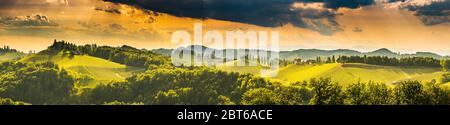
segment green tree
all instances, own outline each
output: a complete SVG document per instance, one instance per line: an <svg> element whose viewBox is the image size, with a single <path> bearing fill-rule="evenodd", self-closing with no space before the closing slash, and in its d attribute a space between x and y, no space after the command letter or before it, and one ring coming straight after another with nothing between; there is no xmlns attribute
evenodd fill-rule
<svg viewBox="0 0 450 125"><path fill-rule="evenodd" d="M301 105L308 104L313 95L311 91L308 89L306 85L298 84L294 83L294 84L287 86L280 85L275 88L274 91L279 94L279 97L283 105Z"/></svg>
<svg viewBox="0 0 450 125"><path fill-rule="evenodd" d="M84 92L84 96L86 96L86 102L84 103L97 104L104 104L104 103L117 101L124 102L132 102L134 101L131 95L133 93L132 92L128 83L122 82L110 82L112 83L98 85L97 87L89 91Z"/></svg>
<svg viewBox="0 0 450 125"><path fill-rule="evenodd" d="M394 92L394 102L395 104L406 105L413 105L426 104L430 104L429 98L426 91L425 90L423 85L418 81L403 81L405 82L401 82L398 86L395 87Z"/></svg>
<svg viewBox="0 0 450 125"><path fill-rule="evenodd" d="M312 99L311 98L310 104L317 105L339 105L344 104L345 95L343 91L342 90L342 86L341 86L336 83L332 83L330 78L321 78L317 80L316 79L312 79L310 83L311 89L312 87L312 92L315 94Z"/></svg>
<svg viewBox="0 0 450 125"><path fill-rule="evenodd" d="M19 101L15 101L9 98L0 98L0 105L31 105L31 104Z"/></svg>
<svg viewBox="0 0 450 125"><path fill-rule="evenodd" d="M446 73L442 75L441 79L441 83L445 83L450 82L450 73Z"/></svg>
<svg viewBox="0 0 450 125"><path fill-rule="evenodd" d="M391 104L392 92L391 88L385 84L383 83L369 83L367 86L368 100L369 100L368 103L370 105L378 105Z"/></svg>
<svg viewBox="0 0 450 125"><path fill-rule="evenodd" d="M356 84L352 84L347 87L346 91L347 97L349 101L350 104L358 105L362 105L369 104L368 100L369 94L366 90L367 90L366 85L365 83L358 83Z"/></svg>
<svg viewBox="0 0 450 125"><path fill-rule="evenodd" d="M450 71L450 60L441 60L441 64L440 62L442 69L442 70L447 72Z"/></svg>
<svg viewBox="0 0 450 125"><path fill-rule="evenodd" d="M0 95L4 97L27 102L34 104L59 104L68 103L67 101L72 93L74 86L74 80L65 69L59 69L57 65L51 62L37 63L31 63L33 64L19 62L15 63L6 62L1 64L0 65L0 72L3 72L0 75Z"/></svg>
<svg viewBox="0 0 450 125"><path fill-rule="evenodd" d="M431 104L440 105L446 105L450 104L450 91L448 91L449 89L442 86L443 85L435 82L431 82L426 84L426 91L429 98L431 102Z"/></svg>
<svg viewBox="0 0 450 125"><path fill-rule="evenodd" d="M281 101L278 94L277 94L271 90L264 88L255 88L257 89L252 89L246 92L242 98L242 100L241 104L246 105L280 105L281 103Z"/></svg>
<svg viewBox="0 0 450 125"><path fill-rule="evenodd" d="M219 95L217 101L218 99L218 105L236 105L236 103L232 101L231 100L229 97L221 95Z"/></svg>
<svg viewBox="0 0 450 125"><path fill-rule="evenodd" d="M104 103L104 105L144 105L144 103L140 102L129 103L125 102L121 102L116 100L117 101L109 102Z"/></svg>
<svg viewBox="0 0 450 125"><path fill-rule="evenodd" d="M377 105L390 104L391 95L391 91L386 84L378 83L356 83L358 84L353 84L348 86L346 90L347 98L347 102L348 104L357 105Z"/></svg>

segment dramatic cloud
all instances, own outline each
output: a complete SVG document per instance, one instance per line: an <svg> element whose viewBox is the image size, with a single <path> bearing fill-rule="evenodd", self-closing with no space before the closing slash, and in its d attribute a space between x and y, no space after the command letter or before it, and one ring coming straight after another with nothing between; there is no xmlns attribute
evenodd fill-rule
<svg viewBox="0 0 450 125"><path fill-rule="evenodd" d="M291 24L298 27L308 28L319 32L328 35L340 30L339 25L334 18L337 16L336 9L341 8L357 8L363 6L374 4L374 0L136 0L132 1L128 0L104 0L106 1L131 5L158 12L166 13L181 17L186 17L202 19L216 19L251 24L268 27L275 27L287 24Z"/></svg>
<svg viewBox="0 0 450 125"><path fill-rule="evenodd" d="M131 6L125 5L111 4L113 5L98 6L94 8L95 11L104 12L112 14L122 15L131 17L135 19L134 21L137 22L149 23L153 23L156 21L155 17L160 15L161 14L150 10L142 9Z"/></svg>
<svg viewBox="0 0 450 125"><path fill-rule="evenodd" d="M50 21L50 20L47 16L36 14L37 15L27 16L20 16L12 17L8 16L4 17L0 17L0 25L13 26L19 27L34 26L58 26L58 24L54 22Z"/></svg>
<svg viewBox="0 0 450 125"><path fill-rule="evenodd" d="M366 6L370 5L375 4L375 0L298 0L296 1L311 2L323 2L325 5L325 7L330 8L336 9L341 8L349 8L354 9L358 8L362 6Z"/></svg>
<svg viewBox="0 0 450 125"><path fill-rule="evenodd" d="M101 11L114 14L121 14L122 13L119 9L110 7L105 8L95 7L94 10L99 11Z"/></svg>
<svg viewBox="0 0 450 125"><path fill-rule="evenodd" d="M450 0L390 0L388 6L392 8L407 9L407 10L415 12L415 13L422 21L425 25L434 25L439 24L446 23L450 22Z"/></svg>

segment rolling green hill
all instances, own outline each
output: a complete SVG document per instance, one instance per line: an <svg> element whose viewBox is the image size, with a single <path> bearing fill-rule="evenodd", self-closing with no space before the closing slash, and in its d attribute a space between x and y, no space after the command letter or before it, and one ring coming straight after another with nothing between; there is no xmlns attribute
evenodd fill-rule
<svg viewBox="0 0 450 125"><path fill-rule="evenodd" d="M9 53L0 54L0 62L7 61L15 60L20 58L24 56L25 54L17 52L7 52Z"/></svg>
<svg viewBox="0 0 450 125"><path fill-rule="evenodd" d="M280 68L276 77L270 78L273 79L292 82L301 81L308 81L312 78L326 77L330 77L333 81L338 82L343 85L349 85L347 84L357 83L358 81L365 82L380 82L384 83L393 84L400 81L407 80L417 80L425 82L428 82L434 79L439 80L443 73L440 68L412 67L404 67L382 66L363 64L359 64L355 63L351 64L345 64L333 63L331 64L309 65L294 65L294 64L283 67ZM232 72L242 72L246 73L259 74L261 67L246 67L222 66L217 68L219 69Z"/></svg>
<svg viewBox="0 0 450 125"><path fill-rule="evenodd" d="M99 58L85 55L76 55L72 57L67 56L61 53L52 56L43 54L36 54L28 56L18 61L27 62L41 62L50 61L55 63L59 66L65 69L74 73L79 78L85 79L81 81L80 86L85 87L93 87L99 83L107 83L113 80L116 81L122 81L136 72L140 72L144 71L144 69L123 65Z"/></svg>
<svg viewBox="0 0 450 125"><path fill-rule="evenodd" d="M301 81L308 80L315 77L331 77L332 80L344 85L355 83L359 82L357 81L366 82L372 81L374 82L393 83L404 80L417 80L427 82L433 79L438 79L441 75L439 68L410 67L406 68L402 67L382 66L371 65L363 64L340 64L337 63L333 64L326 64L313 66L309 65L291 65L280 69L279 74L276 79L291 81Z"/></svg>
<svg viewBox="0 0 450 125"><path fill-rule="evenodd" d="M219 65L216 66L216 68L224 71L234 72L247 73L258 75L260 74L262 69L266 67L264 67L259 65L257 66L233 66L231 65L236 65L241 62L238 61L240 60L235 60L237 61L232 61ZM255 65L257 65L253 63L255 62L249 62L254 64Z"/></svg>

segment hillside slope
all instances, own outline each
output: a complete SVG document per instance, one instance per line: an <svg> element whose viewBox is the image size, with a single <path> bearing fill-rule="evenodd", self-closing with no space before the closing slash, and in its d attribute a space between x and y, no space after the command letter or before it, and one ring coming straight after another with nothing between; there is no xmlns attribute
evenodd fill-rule
<svg viewBox="0 0 450 125"><path fill-rule="evenodd" d="M428 82L434 79L438 81L443 73L440 68L412 67L404 67L382 66L355 63L351 64L345 64L334 63L330 64L310 65L296 65L292 64L285 67L281 67L278 71L278 75L270 79L273 79L292 82L301 81L308 81L313 78L330 77L332 81L340 83L342 85L346 85L359 82L357 81L366 82L380 82L384 83L391 84L401 81L410 80L417 80L425 82ZM236 72L249 73L259 75L261 67L256 67L220 66L216 68L223 70L231 72Z"/></svg>
<svg viewBox="0 0 450 125"><path fill-rule="evenodd" d="M312 78L323 77L330 77L332 80L344 85L355 83L359 81L364 82L373 82L394 83L399 81L410 80L417 80L425 82L429 82L433 79L439 79L442 73L441 73L439 68L412 67L403 67L381 66L362 64L342 64L334 63L336 64L310 65L291 65L283 68L279 70L279 75L275 78L277 79L289 81L301 81L308 80Z"/></svg>
<svg viewBox="0 0 450 125"><path fill-rule="evenodd" d="M18 59L24 56L25 56L25 54L16 52L10 52L6 53L0 54L0 62L6 61L10 61Z"/></svg>
<svg viewBox="0 0 450 125"><path fill-rule="evenodd" d="M83 85L93 86L98 83L106 83L113 80L117 81L121 81L130 76L136 72L140 72L144 71L144 69L123 65L99 58L85 55L75 55L72 57L67 56L60 53L56 55L35 54L24 58L18 61L27 62L41 62L50 61L55 63L59 66L69 71L75 72L78 77L83 77L88 76L89 79L83 81Z"/></svg>

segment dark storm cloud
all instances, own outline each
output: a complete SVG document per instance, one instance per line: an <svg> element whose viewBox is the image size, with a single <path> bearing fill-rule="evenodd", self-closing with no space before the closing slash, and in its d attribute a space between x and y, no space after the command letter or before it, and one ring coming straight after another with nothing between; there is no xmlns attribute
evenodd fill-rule
<svg viewBox="0 0 450 125"><path fill-rule="evenodd" d="M202 19L214 19L238 22L262 26L269 27L275 27L284 25L289 23L299 27L308 28L319 32L323 34L331 34L335 31L339 31L339 24L336 23L334 17L338 15L334 10L338 8L357 8L359 7L373 4L375 0L132 0L104 0L109 2L127 4L158 12L166 13L181 17L186 17ZM295 3L323 3L323 8L294 8L291 6ZM329 23L323 23L324 21Z"/></svg>
<svg viewBox="0 0 450 125"><path fill-rule="evenodd" d="M445 23L449 23L450 21L450 0L441 0L443 1L430 0L426 1L430 4L410 4L415 0L390 0L390 2L399 2L403 4L405 4L402 8L415 12L416 16L418 16L422 21L425 25L435 25Z"/></svg>
<svg viewBox="0 0 450 125"><path fill-rule="evenodd" d="M99 11L101 11L114 14L121 14L121 11L119 9L115 8L105 8L95 7L94 10Z"/></svg>
<svg viewBox="0 0 450 125"><path fill-rule="evenodd" d="M439 2L434 2L431 4L427 6L410 7L410 10L415 11L418 16L420 16L420 17L424 23L424 24L429 25L433 25L450 22L450 0L445 0L447 1Z"/></svg>
<svg viewBox="0 0 450 125"><path fill-rule="evenodd" d="M358 8L362 6L366 6L370 5L375 4L375 0L297 0L295 1L308 2L321 2L325 4L325 7L330 8L336 9L341 8L349 8L354 9Z"/></svg>

